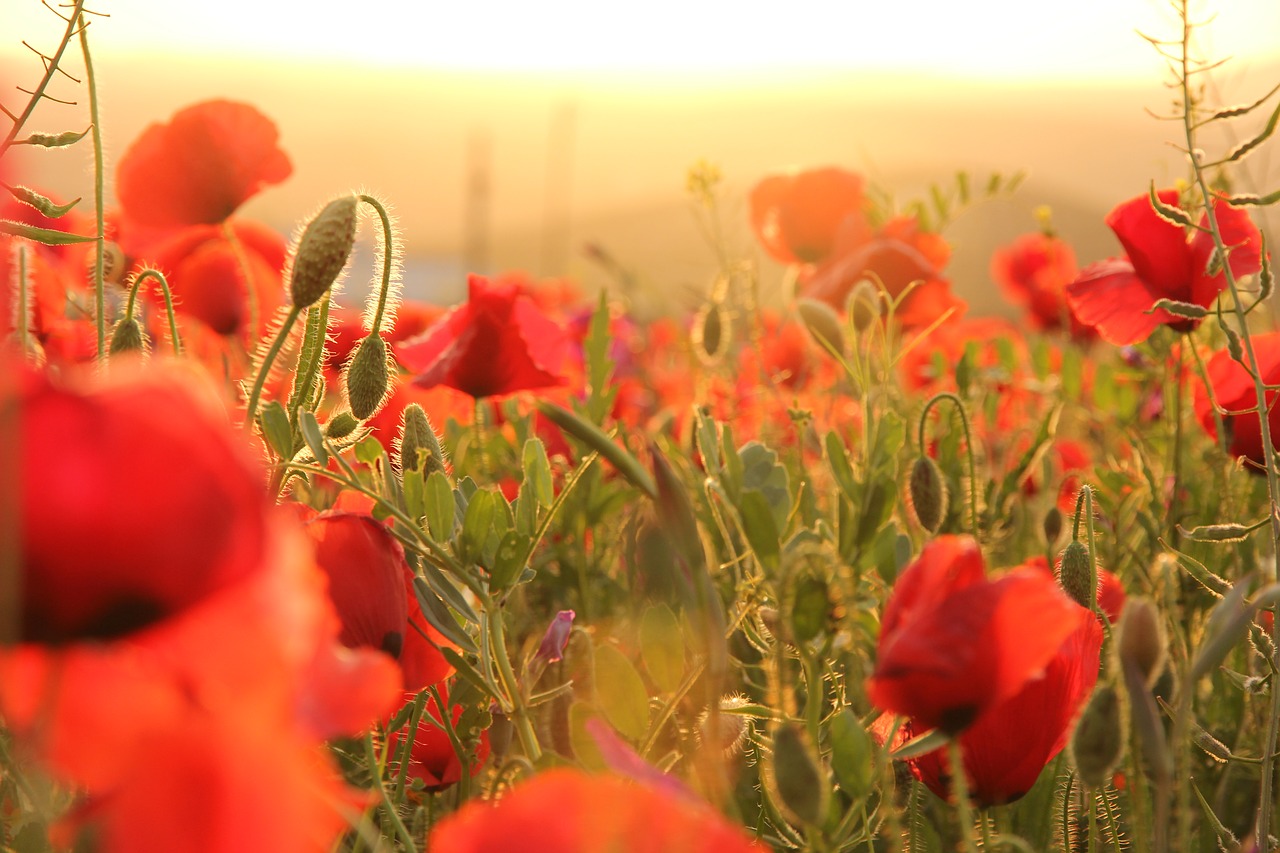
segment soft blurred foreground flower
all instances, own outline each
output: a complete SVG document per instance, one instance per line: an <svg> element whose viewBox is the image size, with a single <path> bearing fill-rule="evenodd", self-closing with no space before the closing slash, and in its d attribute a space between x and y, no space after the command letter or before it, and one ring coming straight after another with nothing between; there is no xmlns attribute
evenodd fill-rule
<svg viewBox="0 0 1280 853"><path fill-rule="evenodd" d="M827 167L792 173L767 176L753 188L749 197L751 227L770 256L783 263L818 263L832 252L837 231L849 218L864 223L868 206L862 176L836 167Z"/></svg>
<svg viewBox="0 0 1280 853"><path fill-rule="evenodd" d="M1193 329L1199 321L1176 316L1163 310L1150 310L1157 301L1165 298L1208 308L1227 285L1222 265L1212 263L1215 250L1212 236L1207 231L1207 217L1202 214L1198 228L1189 240L1184 227L1160 217L1145 194L1117 205L1105 220L1123 246L1126 257L1109 259L1088 265L1066 289L1067 302L1077 321L1096 328L1103 339L1115 345L1134 344L1146 339L1162 324L1181 332ZM1236 278L1257 273L1261 268L1260 233L1247 212L1215 198L1212 206L1224 241L1229 250L1229 267ZM1164 189L1157 194L1162 204L1176 206L1180 197L1176 189Z"/></svg>
<svg viewBox="0 0 1280 853"><path fill-rule="evenodd" d="M921 554L898 578L883 613L875 670L867 682L868 696L876 707L912 718L921 732L935 727L954 735L981 721L987 712L1017 693L1051 661L1068 636L1091 614L1068 599L1049 575L1031 568L1015 569L993 580L987 578L984 560L976 542L968 536L942 536L928 543Z"/></svg>
<svg viewBox="0 0 1280 853"><path fill-rule="evenodd" d="M606 850L615 853L734 853L762 850L739 828L704 804L660 789L608 775L594 775L571 769L556 769L542 773L510 790L496 805L474 801L441 822L431 836L430 849L442 853L506 853L517 849L526 853L592 853Z"/></svg>
<svg viewBox="0 0 1280 853"><path fill-rule="evenodd" d="M1233 358L1228 350L1224 349L1213 354L1207 363L1208 389L1197 382L1194 405L1198 420L1209 435L1218 438L1218 427L1212 402L1227 413L1222 416L1227 451L1234 457L1243 457L1256 464L1247 468L1256 472L1265 471L1265 458L1260 419L1256 412L1257 398L1253 379L1246 367ZM1253 333L1252 345L1258 360L1259 376L1264 385L1280 384L1280 332ZM1280 407L1275 406L1280 393L1270 389L1266 394L1269 424L1273 446L1280 446L1276 441L1280 435Z"/></svg>
<svg viewBox="0 0 1280 853"><path fill-rule="evenodd" d="M20 470L19 514L19 612L0 649L0 710L19 754L85 796L64 824L66 831L95 830L102 850L323 850L360 810L364 797L347 790L320 745L325 738L359 731L385 712L400 690L395 664L379 653L346 649L337 642L340 624L325 594L326 583L293 516L274 510L253 457L195 372L162 365L136 376L119 364L109 381L57 386L47 376L23 370L17 383L0 384L0 410L18 414L4 426L6 452L21 447Z"/></svg>
<svg viewBox="0 0 1280 853"><path fill-rule="evenodd" d="M476 274L468 279L469 301L452 309L423 334L399 344L394 352L401 365L414 374L413 384L426 388L444 384L477 398L506 395L523 390L543 388L564 384L562 370L569 352L569 342L564 330L542 312L514 281L492 281Z"/></svg>

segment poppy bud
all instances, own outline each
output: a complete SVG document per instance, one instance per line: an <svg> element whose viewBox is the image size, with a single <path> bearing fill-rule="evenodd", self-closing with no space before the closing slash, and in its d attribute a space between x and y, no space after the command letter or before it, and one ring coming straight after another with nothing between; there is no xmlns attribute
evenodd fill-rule
<svg viewBox="0 0 1280 853"><path fill-rule="evenodd" d="M791 723L783 723L774 731L772 761L772 776L779 801L786 811L806 825L821 825L826 815L830 785L826 779L821 765L802 727Z"/></svg>
<svg viewBox="0 0 1280 853"><path fill-rule="evenodd" d="M1132 663L1143 676L1148 686L1152 685L1163 668L1166 646L1163 628L1161 624L1159 611L1149 599L1135 596L1127 601L1119 623L1117 647L1121 660Z"/></svg>
<svg viewBox="0 0 1280 853"><path fill-rule="evenodd" d="M827 303L808 298L802 298L797 301L797 310L808 331L818 343L827 347L835 353L844 354L844 338L839 316Z"/></svg>
<svg viewBox="0 0 1280 853"><path fill-rule="evenodd" d="M334 440L348 437L359 425L359 420L349 412L344 411L334 415L325 426L325 436Z"/></svg>
<svg viewBox="0 0 1280 853"><path fill-rule="evenodd" d="M305 308L318 301L337 279L347 262L354 245L357 221L358 198L354 195L346 195L328 203L307 225L297 244L292 263L289 286L292 305L298 309Z"/></svg>
<svg viewBox="0 0 1280 853"><path fill-rule="evenodd" d="M116 323L113 329L109 347L109 351L112 356L128 352L146 352L146 340L145 335L138 321L133 316L122 316Z"/></svg>
<svg viewBox="0 0 1280 853"><path fill-rule="evenodd" d="M1096 581L1092 571L1089 551L1083 543L1074 539L1062 552L1059 567L1059 580L1063 589L1069 596L1083 607L1092 609L1097 596Z"/></svg>
<svg viewBox="0 0 1280 853"><path fill-rule="evenodd" d="M1079 777L1083 783L1092 788L1098 788L1106 783L1122 757L1125 740L1118 694L1112 685L1103 684L1094 692L1077 725L1071 740L1071 754Z"/></svg>
<svg viewBox="0 0 1280 853"><path fill-rule="evenodd" d="M710 301L703 306L695 316L692 331L692 340L696 354L705 365L714 365L726 354L729 348L732 334L731 323L728 311L721 302Z"/></svg>
<svg viewBox="0 0 1280 853"><path fill-rule="evenodd" d="M914 464L910 473L908 488L908 505L917 522L929 533L937 533L946 515L949 497L946 485L938 465L929 457L921 455Z"/></svg>
<svg viewBox="0 0 1280 853"><path fill-rule="evenodd" d="M371 334L362 341L348 364L346 375L347 392L352 414L362 420L369 418L380 409L387 395L389 384L386 343L379 334Z"/></svg>
<svg viewBox="0 0 1280 853"><path fill-rule="evenodd" d="M437 470L444 471L444 455L435 430L424 410L419 404L413 403L404 408L400 442L400 461L401 470L416 470L421 468L426 476ZM424 462L419 463L420 451L426 451Z"/></svg>
<svg viewBox="0 0 1280 853"><path fill-rule="evenodd" d="M1061 535L1064 521L1062 512L1058 507L1054 506L1046 513L1042 522L1042 530L1047 544L1051 547L1058 539Z"/></svg>
<svg viewBox="0 0 1280 853"><path fill-rule="evenodd" d="M112 241L105 241L103 251L103 279L106 284L120 284L124 279L124 274L127 268L126 256L118 244ZM93 276L97 258L91 253L88 261L90 278Z"/></svg>
<svg viewBox="0 0 1280 853"><path fill-rule="evenodd" d="M747 700L739 695L728 695L719 700L719 712L716 716L714 727L710 711L704 711L700 716L698 722L698 731L701 742L713 745L729 755L739 752L745 743L748 735L748 721L746 715L734 713L725 713L729 709L737 709L747 704Z"/></svg>
<svg viewBox="0 0 1280 853"><path fill-rule="evenodd" d="M863 279L852 289L847 304L855 331L860 333L866 331L880 315L880 294L874 283L867 279Z"/></svg>

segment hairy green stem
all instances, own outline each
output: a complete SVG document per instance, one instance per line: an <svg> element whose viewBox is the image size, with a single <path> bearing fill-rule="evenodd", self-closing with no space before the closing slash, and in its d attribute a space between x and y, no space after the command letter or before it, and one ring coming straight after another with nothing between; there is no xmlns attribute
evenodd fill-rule
<svg viewBox="0 0 1280 853"><path fill-rule="evenodd" d="M966 444L966 453L969 472L969 508L971 531L975 540L979 539L979 530L976 467L974 447L968 417L962 400L955 393L943 392L932 397L925 405L918 424L918 444L923 455L925 451L925 427L928 414L937 403L944 400L951 402L959 413Z"/></svg>
<svg viewBox="0 0 1280 853"><path fill-rule="evenodd" d="M251 430L256 420L258 402L267 376L273 364L298 317L302 309L295 305L290 308L289 312L265 356L259 368L246 405L245 428Z"/></svg>
<svg viewBox="0 0 1280 853"><path fill-rule="evenodd" d="M383 779L383 768L377 757L373 739L373 731L366 733L365 742L366 758L381 800L381 812L392 825L396 834L405 848L412 853L416 853L417 849L412 836L402 819L396 804L390 797Z"/></svg>
<svg viewBox="0 0 1280 853"><path fill-rule="evenodd" d="M86 32L89 23L84 20L83 0L78 0L73 20L79 20L79 38L84 62L93 142L96 233L93 280L95 304L97 343L97 358L101 362L106 356L105 284L104 275L105 253L105 201L104 196L105 170L96 81Z"/></svg>
<svg viewBox="0 0 1280 853"><path fill-rule="evenodd" d="M487 595L483 600L490 631L490 644L498 670L499 678L510 707L502 710L509 713L525 753L531 762L536 763L541 759L542 751L533 728L526 700L513 671L506 646L502 611Z"/></svg>
<svg viewBox="0 0 1280 853"><path fill-rule="evenodd" d="M974 837L974 819L970 799L967 776L963 760L963 751L958 739L952 738L948 743L948 748L952 793L955 803L957 818L962 844L966 853L977 853L977 847Z"/></svg>
<svg viewBox="0 0 1280 853"><path fill-rule="evenodd" d="M130 288L124 314L127 319L133 317L134 313L136 298L142 284L149 280L154 279L159 285L163 294L173 350L175 356L181 356L182 352L171 291L164 275L156 269L146 268L136 276Z"/></svg>
<svg viewBox="0 0 1280 853"><path fill-rule="evenodd" d="M382 228L382 260L381 281L376 309L369 330L371 334L379 334L381 324L389 297L392 276L394 255L394 236L389 214L385 207L378 199L366 194L360 194L358 199L373 208L379 216Z"/></svg>

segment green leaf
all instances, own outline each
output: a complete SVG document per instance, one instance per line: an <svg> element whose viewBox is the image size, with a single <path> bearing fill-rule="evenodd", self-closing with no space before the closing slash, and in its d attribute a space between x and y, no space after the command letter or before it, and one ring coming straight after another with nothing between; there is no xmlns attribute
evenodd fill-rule
<svg viewBox="0 0 1280 853"><path fill-rule="evenodd" d="M577 414L546 400L537 403L538 411L570 435L578 439L610 462L622 475L652 498L658 494L652 477L632 454L599 428Z"/></svg>
<svg viewBox="0 0 1280 853"><path fill-rule="evenodd" d="M855 502L859 500L860 493L844 442L837 432L833 431L827 433L825 442L828 465L841 490L848 499Z"/></svg>
<svg viewBox="0 0 1280 853"><path fill-rule="evenodd" d="M720 472L721 466L718 429L715 420L700 407L694 406L695 429L694 433L698 451L702 458L704 469L711 475L716 475Z"/></svg>
<svg viewBox="0 0 1280 853"><path fill-rule="evenodd" d="M465 597L454 584L445 577L436 566L424 559L421 563L422 577L435 593L451 608L468 623L479 626L480 622L479 617Z"/></svg>
<svg viewBox="0 0 1280 853"><path fill-rule="evenodd" d="M370 436L355 444L354 451L355 455L358 461L368 466L374 466L384 453L384 448L376 437Z"/></svg>
<svg viewBox="0 0 1280 853"><path fill-rule="evenodd" d="M742 490L744 501L749 491L758 491L765 499L774 517L776 532L784 529L791 507L791 499L788 474L785 467L779 462L777 453L755 440L743 446L739 451L743 467Z"/></svg>
<svg viewBox="0 0 1280 853"><path fill-rule="evenodd" d="M496 493L488 490L482 490L473 495L467 507L463 520L459 543L461 553L465 561L478 561L482 559L490 532L493 528L498 511Z"/></svg>
<svg viewBox="0 0 1280 853"><path fill-rule="evenodd" d="M29 188L22 186L8 186L8 190L17 200L34 208L47 218L54 219L60 218L72 210L81 199L77 198L72 201L62 205L58 205L45 196Z"/></svg>
<svg viewBox="0 0 1280 853"><path fill-rule="evenodd" d="M768 571L777 567L780 554L780 536L773 511L763 493L756 489L743 490L739 505L739 509L742 519L744 531L754 553Z"/></svg>
<svg viewBox="0 0 1280 853"><path fill-rule="evenodd" d="M602 424L611 410L618 391L610 382L615 367L609 351L611 340L609 330L610 318L606 291L602 289L583 342L584 359L586 364L589 392L586 408L588 416L595 424Z"/></svg>
<svg viewBox="0 0 1280 853"><path fill-rule="evenodd" d="M890 757L895 760L905 760L926 754L946 745L949 741L948 735L938 729L931 729L914 737L893 751Z"/></svg>
<svg viewBox="0 0 1280 853"><path fill-rule="evenodd" d="M493 695L491 686L486 683L484 679L468 659L454 649L448 646L441 646L440 651L446 660L457 672L463 678L487 695Z"/></svg>
<svg viewBox="0 0 1280 853"><path fill-rule="evenodd" d="M490 576L490 586L495 591L505 590L520 579L521 572L528 562L531 541L529 537L511 529L504 534L498 546Z"/></svg>
<svg viewBox="0 0 1280 853"><path fill-rule="evenodd" d="M594 679L598 703L608 722L625 737L637 742L645 736L649 722L648 695L642 679L628 658L614 646L606 644L596 648Z"/></svg>
<svg viewBox="0 0 1280 853"><path fill-rule="evenodd" d="M871 737L853 712L847 707L832 718L829 724L830 762L838 784L856 802L869 794L876 778L876 749Z"/></svg>
<svg viewBox="0 0 1280 853"><path fill-rule="evenodd" d="M554 494L551 467L542 441L537 438L530 438L524 444L522 458L523 473L524 477L521 489L521 495L527 489L540 507L549 508L554 501Z"/></svg>
<svg viewBox="0 0 1280 853"><path fill-rule="evenodd" d="M660 690L671 694L678 688L683 678L686 664L685 649L678 619L667 603L658 603L647 608L641 619L640 632L641 655L648 673Z"/></svg>
<svg viewBox="0 0 1280 853"><path fill-rule="evenodd" d="M324 444L324 438L317 420L313 412L303 409L299 409L298 416L298 424L303 438L319 466L326 466L329 460L329 456Z"/></svg>
<svg viewBox="0 0 1280 853"><path fill-rule="evenodd" d="M27 144L42 147L64 147L74 144L87 135L92 128L92 124L81 132L68 131L56 134L46 133L32 133L26 138L16 144Z"/></svg>
<svg viewBox="0 0 1280 853"><path fill-rule="evenodd" d="M607 765L600 752L595 740L586 729L587 721L601 717L587 703L579 701L573 703L569 709L569 731L570 743L576 760L588 770L599 771L607 769Z"/></svg>
<svg viewBox="0 0 1280 853"><path fill-rule="evenodd" d="M825 580L812 574L799 577L795 585L791 613L791 625L795 640L800 643L806 643L822 635L826 629L831 610L830 591Z"/></svg>
<svg viewBox="0 0 1280 853"><path fill-rule="evenodd" d="M424 513L431 536L438 542L447 542L452 539L456 522L457 506L454 491L449 482L447 475L440 471L433 471L425 481L424 506Z"/></svg>
<svg viewBox="0 0 1280 853"><path fill-rule="evenodd" d="M478 648L469 635L464 631L445 604L424 579L419 577L414 579L414 591L424 617L430 625L461 649L472 654L478 654Z"/></svg>
<svg viewBox="0 0 1280 853"><path fill-rule="evenodd" d="M0 233L32 240L47 245L57 246L93 242L97 240L97 236L87 236L72 234L51 229L37 227L7 219L0 219Z"/></svg>
<svg viewBox="0 0 1280 853"><path fill-rule="evenodd" d="M1280 118L1280 104L1271 114L1263 129L1254 137L1241 143L1232 149L1220 163L1226 163L1238 161L1251 151L1269 138L1275 131Z"/></svg>
<svg viewBox="0 0 1280 853"><path fill-rule="evenodd" d="M1149 185L1149 201L1153 209L1161 219L1173 224L1188 228L1195 227L1195 224L1187 213L1177 206L1164 203L1159 197L1155 188L1155 184L1152 180Z"/></svg>
<svg viewBox="0 0 1280 853"><path fill-rule="evenodd" d="M289 460L293 458L293 439L288 417L279 401L272 401L262 408L260 415L263 431L270 445L280 459Z"/></svg>
<svg viewBox="0 0 1280 853"><path fill-rule="evenodd" d="M426 498L426 483L421 470L405 469L402 473L402 490L404 495L406 512L416 522L420 522L427 515Z"/></svg>

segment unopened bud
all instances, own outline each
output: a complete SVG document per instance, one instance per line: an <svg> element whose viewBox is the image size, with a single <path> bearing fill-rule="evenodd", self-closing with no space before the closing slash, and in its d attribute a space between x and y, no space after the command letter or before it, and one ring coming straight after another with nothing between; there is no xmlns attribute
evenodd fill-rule
<svg viewBox="0 0 1280 853"><path fill-rule="evenodd" d="M773 780L780 803L788 813L806 825L821 825L825 818L831 785L827 781L818 758L803 728L794 723L781 723L774 732L772 759Z"/></svg>
<svg viewBox="0 0 1280 853"><path fill-rule="evenodd" d="M847 304L847 308L850 314L853 327L859 333L866 331L881 315L880 291L873 282L867 279L863 279L857 283L850 293Z"/></svg>
<svg viewBox="0 0 1280 853"><path fill-rule="evenodd" d="M1131 597L1126 602L1118 627L1118 650L1121 660L1131 663L1143 677L1148 686L1153 684L1163 668L1166 650L1166 642L1159 612L1153 603L1145 597Z"/></svg>
<svg viewBox="0 0 1280 853"><path fill-rule="evenodd" d="M1042 522L1042 530L1047 544L1051 547L1055 544L1061 535L1064 524L1064 519L1061 511L1058 507L1054 506L1046 513Z"/></svg>
<svg viewBox="0 0 1280 853"><path fill-rule="evenodd" d="M572 632L575 610L564 610L558 612L548 627L536 653L536 657L548 663L559 662L562 658Z"/></svg>
<svg viewBox="0 0 1280 853"><path fill-rule="evenodd" d="M426 413L419 404L413 403L404 408L399 448L401 470L422 470L424 474L429 476L433 471L444 471L444 456L438 437Z"/></svg>
<svg viewBox="0 0 1280 853"><path fill-rule="evenodd" d="M797 301L797 311L809 332L819 344L838 354L844 354L844 337L839 316L827 303L809 298L802 298Z"/></svg>
<svg viewBox="0 0 1280 853"><path fill-rule="evenodd" d="M1078 540L1074 540L1063 550L1059 564L1059 578L1060 584L1069 597L1085 608L1093 609L1097 594L1096 589L1096 579L1093 573L1089 551L1085 545Z"/></svg>
<svg viewBox="0 0 1280 853"><path fill-rule="evenodd" d="M1070 743L1071 755L1081 782L1092 788L1100 788L1109 781L1123 754L1125 738L1123 728L1119 698L1115 688L1108 684L1101 684L1096 688L1078 722Z"/></svg>
<svg viewBox="0 0 1280 853"><path fill-rule="evenodd" d="M946 485L937 463L927 456L921 455L913 465L909 478L908 489L908 505L917 522L929 533L937 533L946 515L949 497Z"/></svg>
<svg viewBox="0 0 1280 853"><path fill-rule="evenodd" d="M714 723L710 711L704 711L700 716L698 722L698 731L701 742L719 749L727 755L736 753L741 750L749 734L747 717L739 713L728 713L729 710L739 708L747 704L747 699L738 695L729 695L721 699Z"/></svg>
<svg viewBox="0 0 1280 853"><path fill-rule="evenodd" d="M722 302L708 301L695 316L691 335L695 353L704 364L713 365L719 362L729 349L732 333L729 313Z"/></svg>
<svg viewBox="0 0 1280 853"><path fill-rule="evenodd" d="M318 301L337 279L350 257L356 235L358 199L355 195L346 195L328 203L307 225L298 242L293 259L289 283L291 300L294 308L305 308Z"/></svg>
<svg viewBox="0 0 1280 853"><path fill-rule="evenodd" d="M333 439L342 439L354 432L361 422L353 414L347 411L336 413L326 424L325 431L326 437Z"/></svg>
<svg viewBox="0 0 1280 853"><path fill-rule="evenodd" d="M389 374L387 362L387 346L379 334L369 334L356 350L347 366L346 377L347 394L352 414L362 420L368 419L381 408L389 390Z"/></svg>
<svg viewBox="0 0 1280 853"><path fill-rule="evenodd" d="M113 329L109 347L110 355L117 355L129 352L146 352L146 338L141 326L134 316L122 316L116 323Z"/></svg>
<svg viewBox="0 0 1280 853"><path fill-rule="evenodd" d="M123 281L126 268L126 256L118 244L112 241L105 241L103 248L103 279L105 284L118 284ZM96 258L90 253L89 260L89 265L96 265ZM90 269L91 277L94 271Z"/></svg>

